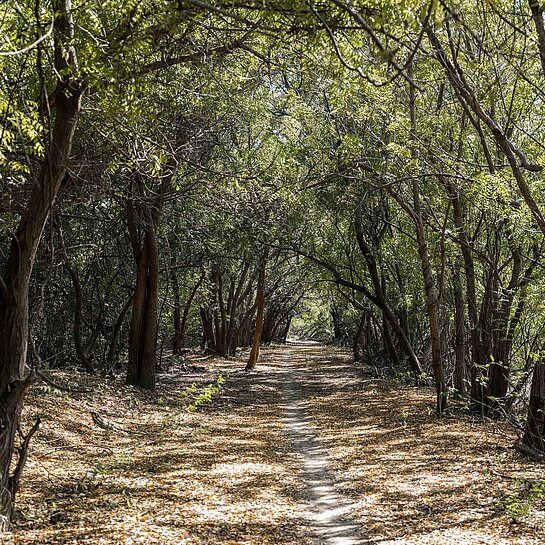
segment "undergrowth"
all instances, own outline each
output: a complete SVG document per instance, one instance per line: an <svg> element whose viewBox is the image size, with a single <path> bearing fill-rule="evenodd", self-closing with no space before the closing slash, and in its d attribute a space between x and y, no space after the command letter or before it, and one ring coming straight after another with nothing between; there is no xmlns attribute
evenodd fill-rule
<svg viewBox="0 0 545 545"><path fill-rule="evenodd" d="M201 388L197 387L195 383L183 390L180 397L180 403L186 412L195 412L204 405L210 404L216 396L220 394L226 381L226 378L220 374L216 380Z"/></svg>

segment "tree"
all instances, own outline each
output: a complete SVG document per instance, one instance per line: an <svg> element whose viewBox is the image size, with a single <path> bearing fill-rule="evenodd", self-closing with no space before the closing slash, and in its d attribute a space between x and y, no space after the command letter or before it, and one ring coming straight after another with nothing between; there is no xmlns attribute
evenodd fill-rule
<svg viewBox="0 0 545 545"><path fill-rule="evenodd" d="M54 44L55 70L61 76L54 91L55 116L39 174L33 184L32 191L15 233L12 237L9 254L0 286L0 330L1 334L0 351L0 488L3 492L0 496L0 532L9 528L13 506L31 434L24 437L15 471L10 475L10 466L15 447L15 439L24 397L32 379L31 375L25 376L28 330L28 294L30 278L38 246L53 203L60 190L65 177L85 84L77 79L77 55L72 43L74 36L74 28L70 0L57 0L55 7L54 24L55 40Z"/></svg>

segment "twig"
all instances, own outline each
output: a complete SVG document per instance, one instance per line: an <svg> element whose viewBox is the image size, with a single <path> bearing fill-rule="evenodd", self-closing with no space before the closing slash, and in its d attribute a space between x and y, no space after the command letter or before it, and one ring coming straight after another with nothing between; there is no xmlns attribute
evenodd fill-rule
<svg viewBox="0 0 545 545"><path fill-rule="evenodd" d="M122 428L112 423L105 420L95 411L90 411L93 421L97 426L105 430L125 433L129 433L128 430Z"/></svg>
<svg viewBox="0 0 545 545"><path fill-rule="evenodd" d="M26 462L30 440L38 430L41 423L41 419L39 416L38 418L26 436L22 436L20 429L19 432L23 438L23 440L18 450L18 459L16 467L13 474L10 478L10 485L12 497L15 495L18 490L21 476Z"/></svg>

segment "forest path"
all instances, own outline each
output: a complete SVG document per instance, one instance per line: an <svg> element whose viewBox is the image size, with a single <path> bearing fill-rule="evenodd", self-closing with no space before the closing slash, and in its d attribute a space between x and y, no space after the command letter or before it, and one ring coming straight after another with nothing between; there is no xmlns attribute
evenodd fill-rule
<svg viewBox="0 0 545 545"><path fill-rule="evenodd" d="M501 505L519 479L540 474L540 469L517 455L512 449L513 437L505 426L466 419L435 418L433 392L427 388L416 388L376 377L373 368L353 364L350 357L341 350L310 343L296 343L265 350L262 362L254 374L239 377L247 395L253 392L255 402L277 408L272 411L283 415L291 444L300 462L299 479L310 525L317 540L311 542L326 545L372 544L383 545L482 545L535 545L544 543L545 531L542 525L545 515L545 503L535 508L532 522L526 525L513 525Z"/></svg>
<svg viewBox="0 0 545 545"><path fill-rule="evenodd" d="M350 515L351 504L337 489L339 482L337 475L332 471L328 461L327 448L323 443L315 422L306 410L307 399L309 395L322 393L323 386L336 387L355 378L346 366L338 366L335 373L325 372L315 365L313 369L304 366L317 354L316 346L300 344L286 349L280 354L279 363L281 370L278 377L285 402L285 421L294 448L301 458L303 463L302 478L308 491L307 499L310 511L313 515L313 528L320 542L325 545L356 545L370 542L362 537L362 530Z"/></svg>
<svg viewBox="0 0 545 545"><path fill-rule="evenodd" d="M264 348L256 372L243 372L244 360L192 357L184 367L179 360L159 375L157 392L147 392L124 385L122 376L114 380L52 370L55 381L88 389L88 393L60 394L43 385L33 385L24 417L27 428L40 413L44 425L33 441L17 507L15 531L1 542L19 545L137 545L360 545L542 545L545 541L545 508L533 505L529 521L513 525L501 505L505 498L517 492L519 479L541 479L542 468L520 458L512 448L513 438L495 423L484 424L466 419L438 419L433 415L434 399L430 389L420 389L373 377L370 369L355 365L343 350L315 345L290 345ZM115 426L105 430L92 419L92 411ZM219 375L227 378L222 393L214 394ZM208 399L212 395L211 404L197 402Z"/></svg>

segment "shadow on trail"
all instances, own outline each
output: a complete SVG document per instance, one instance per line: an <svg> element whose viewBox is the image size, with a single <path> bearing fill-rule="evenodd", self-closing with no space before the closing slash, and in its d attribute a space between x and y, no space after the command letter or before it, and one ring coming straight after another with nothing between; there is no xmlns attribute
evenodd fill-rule
<svg viewBox="0 0 545 545"><path fill-rule="evenodd" d="M499 480L491 475L498 465L512 460L507 450L483 439L483 426L435 419L429 392L368 378L339 350L313 344L266 348L255 372L241 371L241 361L213 361L207 375L187 379L173 369L172 374L162 376L158 392L152 397L135 392L114 401L131 410L126 419L134 419L134 434L121 435L94 429L90 420L82 421L65 441L79 461L79 473L50 478L32 498L35 505L50 505L48 515L62 509L64 518L54 523L41 519L47 533L28 535L17 543L67 543L94 544L98 534L105 543L122 543L143 532L150 532L148 543L222 544L228 542L261 545L357 545L367 543L409 544L418 535L427 543L496 543L471 536L465 541L452 538L472 528L493 527L502 516L498 510ZM219 373L231 375L220 398L194 415L183 415L179 407L180 392L194 379L205 385ZM96 517L82 525L80 517L84 505ZM49 438L59 443L62 437L52 430ZM436 541L435 534L452 536L444 541ZM93 471L87 481L81 477L90 467Z"/></svg>
<svg viewBox="0 0 545 545"><path fill-rule="evenodd" d="M506 460L517 456L505 444L501 447L495 444L497 437L488 439L492 430L479 423L435 418L433 411L433 399L426 389L410 388L366 376L338 351L324 347L299 346L268 354L267 362L272 366L261 379L268 385L281 378L285 381L284 392L297 392L298 407L290 410L300 434L313 427L318 430L322 440L319 448L303 438L296 439L312 458L315 448L328 458L342 484L340 490L352 503L354 520L372 536L371 542L406 543L408 533L415 540L419 534L424 539L439 535L458 535L469 542L496 543L498 529L493 521L501 521L505 526L504 537L512 540L511 529L499 504L504 494L504 480L495 471L504 471ZM490 533L489 539L480 535L487 527Z"/></svg>

